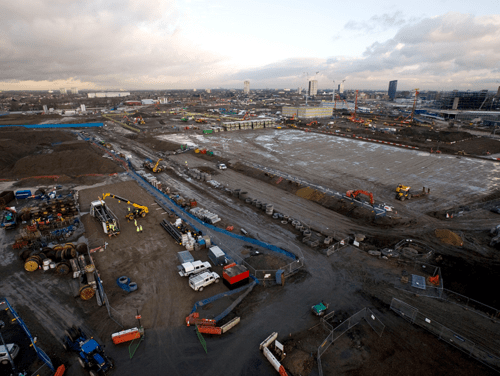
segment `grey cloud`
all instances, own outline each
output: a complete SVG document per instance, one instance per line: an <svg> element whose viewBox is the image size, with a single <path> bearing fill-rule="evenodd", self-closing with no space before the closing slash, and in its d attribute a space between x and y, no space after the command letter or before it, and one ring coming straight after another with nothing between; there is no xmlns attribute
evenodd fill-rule
<svg viewBox="0 0 500 376"><path fill-rule="evenodd" d="M386 30L393 27L400 27L408 22L408 21L399 10L391 14L386 13L379 15L373 15L370 19L362 21L358 21L350 20L344 25L344 29L358 31L363 31L370 32L377 29L380 30Z"/></svg>
<svg viewBox="0 0 500 376"><path fill-rule="evenodd" d="M220 62L220 58L205 51L192 50L189 45L176 31L181 23L175 0L130 0L126 1L108 0L79 1L75 0L39 0L27 1L19 0L7 4L0 13L0 54L1 80L52 80L73 78L85 81L101 80L100 84L120 86L120 82L141 75L152 77L161 76L191 76L194 72L203 75Z"/></svg>
<svg viewBox="0 0 500 376"><path fill-rule="evenodd" d="M321 61L315 61L314 65L326 80L335 80L347 77L362 83L365 88L367 84L385 86L388 79L398 77L409 82L425 81L434 82L436 86L449 87L465 85L476 85L482 82L491 82L492 77L498 77L500 56L500 15L479 17L455 13L449 13L438 17L423 19L410 24L405 24L395 33L394 37L387 40L374 43L366 49L361 58L344 58L334 57ZM292 76L305 69L306 64L302 63L296 69L289 59L283 63L282 77ZM253 77L261 77L260 72L273 72L274 82L279 83L280 69L275 65L252 71ZM249 72L241 72L237 77L241 77Z"/></svg>

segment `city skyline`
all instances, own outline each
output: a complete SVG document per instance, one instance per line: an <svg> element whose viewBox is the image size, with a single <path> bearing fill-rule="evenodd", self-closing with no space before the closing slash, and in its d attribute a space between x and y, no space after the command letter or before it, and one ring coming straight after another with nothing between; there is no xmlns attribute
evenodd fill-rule
<svg viewBox="0 0 500 376"><path fill-rule="evenodd" d="M73 1L55 2L41 0L35 3L19 2L5 4L0 19L0 69L0 90L42 90L77 87L81 90L228 88L243 89L243 81L250 81L252 89L306 87L309 79L318 80L318 91L330 90L344 79L344 90L382 90L390 80L398 79L398 90L411 90L417 87L423 90L497 90L500 83L500 6L497 2L485 0L470 4L445 0L434 2L426 0L416 4L360 1L362 6L337 5L323 0L316 0L306 5L302 2L277 0L271 3L236 4L223 0L207 2L200 0L139 1L133 0L124 3L95 1L81 2ZM308 21L313 21L314 28L306 28Z"/></svg>

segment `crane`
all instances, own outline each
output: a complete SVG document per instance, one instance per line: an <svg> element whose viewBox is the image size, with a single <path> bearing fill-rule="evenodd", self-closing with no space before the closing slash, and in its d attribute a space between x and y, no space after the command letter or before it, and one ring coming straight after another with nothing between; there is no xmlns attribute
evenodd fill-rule
<svg viewBox="0 0 500 376"><path fill-rule="evenodd" d="M364 123L364 120L356 118L357 108L358 94L359 90L356 90L355 103L354 107L354 111L355 112L351 113L351 117L347 118L352 122L359 123Z"/></svg>
<svg viewBox="0 0 500 376"><path fill-rule="evenodd" d="M102 199L103 200L107 197L111 197L117 199L119 202L122 201L126 202L128 205L132 205L136 210L130 212L125 216L128 221L134 220L134 219L138 217L142 217L144 218L149 211L148 207L131 202L131 201L113 194L109 193L104 193Z"/></svg>
<svg viewBox="0 0 500 376"><path fill-rule="evenodd" d="M149 159L148 159L144 162L143 166L150 170L154 173L158 173L163 171L162 170L161 166L159 166L160 161L164 160L160 158L159 158L156 163L156 164L153 165L153 161L152 161Z"/></svg>

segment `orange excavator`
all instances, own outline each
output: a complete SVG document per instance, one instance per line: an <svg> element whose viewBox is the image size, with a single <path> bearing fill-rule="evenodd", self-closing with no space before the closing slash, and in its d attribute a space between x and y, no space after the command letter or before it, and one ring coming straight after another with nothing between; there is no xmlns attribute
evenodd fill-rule
<svg viewBox="0 0 500 376"><path fill-rule="evenodd" d="M362 190L355 190L357 191L352 190L348 190L346 193L346 196L355 199L359 194L363 194L369 197L370 199L370 204L373 205L374 205L374 201L373 194L370 192L369 192Z"/></svg>
<svg viewBox="0 0 500 376"><path fill-rule="evenodd" d="M311 122L305 125L308 125L306 126L318 125L318 122L317 121L313 121Z"/></svg>

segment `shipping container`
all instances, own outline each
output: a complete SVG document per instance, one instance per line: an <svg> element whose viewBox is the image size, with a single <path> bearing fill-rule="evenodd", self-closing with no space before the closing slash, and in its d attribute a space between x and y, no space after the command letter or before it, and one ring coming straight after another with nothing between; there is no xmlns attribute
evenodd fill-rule
<svg viewBox="0 0 500 376"><path fill-rule="evenodd" d="M235 264L237 263L232 263L232 264L225 266L223 272L223 279L224 283L231 289L233 289L244 285L249 282L249 270L245 267L241 265Z"/></svg>
<svg viewBox="0 0 500 376"><path fill-rule="evenodd" d="M194 258L189 251L180 251L182 252L178 252L178 259L181 264L183 264L189 262L193 262L195 261Z"/></svg>
<svg viewBox="0 0 500 376"><path fill-rule="evenodd" d="M217 246L214 246L210 248L208 253L208 257L212 263L216 266L220 265L224 265L226 261L225 257L225 253Z"/></svg>

